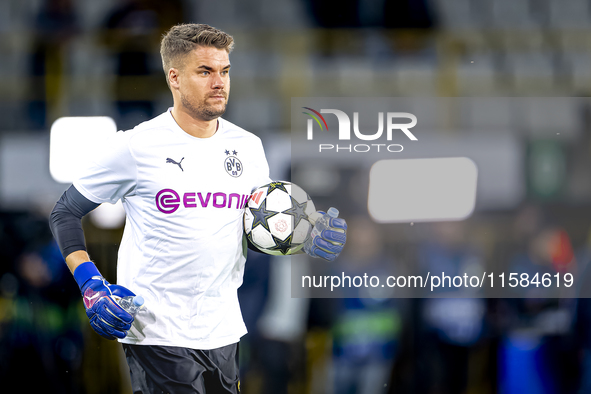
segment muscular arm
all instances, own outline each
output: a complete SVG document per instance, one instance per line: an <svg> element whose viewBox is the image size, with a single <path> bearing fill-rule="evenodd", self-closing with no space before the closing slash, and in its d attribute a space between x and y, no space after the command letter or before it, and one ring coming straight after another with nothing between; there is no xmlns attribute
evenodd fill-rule
<svg viewBox="0 0 591 394"><path fill-rule="evenodd" d="M50 227L71 272L73 273L79 265L90 260L86 250L84 235L81 222L82 217L100 205L89 200L85 197L72 185L61 197L55 206L50 216Z"/></svg>

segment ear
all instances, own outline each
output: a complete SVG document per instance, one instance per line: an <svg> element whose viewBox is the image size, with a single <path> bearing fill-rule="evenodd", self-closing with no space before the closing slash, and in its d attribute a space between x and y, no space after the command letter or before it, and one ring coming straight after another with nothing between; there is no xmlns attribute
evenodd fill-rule
<svg viewBox="0 0 591 394"><path fill-rule="evenodd" d="M169 84L171 88L178 89L180 84L180 70L175 68L171 68L168 72L168 78Z"/></svg>

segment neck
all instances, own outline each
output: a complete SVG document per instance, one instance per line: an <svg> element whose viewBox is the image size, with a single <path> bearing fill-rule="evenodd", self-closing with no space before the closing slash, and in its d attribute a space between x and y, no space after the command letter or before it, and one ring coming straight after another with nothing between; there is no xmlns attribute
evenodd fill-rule
<svg viewBox="0 0 591 394"><path fill-rule="evenodd" d="M218 120L216 119L207 121L207 120L196 119L190 114L179 104L175 103L172 111L172 115L179 127L184 131L190 135L199 138L208 138L214 135L217 130Z"/></svg>

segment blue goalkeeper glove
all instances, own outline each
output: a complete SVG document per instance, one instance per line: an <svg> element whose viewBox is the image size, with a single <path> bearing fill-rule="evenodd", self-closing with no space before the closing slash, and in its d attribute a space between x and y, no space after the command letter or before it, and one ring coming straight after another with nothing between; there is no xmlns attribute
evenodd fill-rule
<svg viewBox="0 0 591 394"><path fill-rule="evenodd" d="M91 262L85 262L77 267L74 273L74 277L80 288L82 293L87 316L90 320L90 324L94 331L105 338L111 340L125 337L134 320L133 316L121 308L114 297L118 297L135 296L135 294L123 286L109 284L101 275L95 265Z"/></svg>
<svg viewBox="0 0 591 394"><path fill-rule="evenodd" d="M341 218L333 218L328 216L329 218L328 228L324 229L320 234L321 235L313 238L312 243L306 252L310 256L315 258L319 257L328 261L332 261L336 259L341 252L346 242L346 235L347 225L345 220ZM322 211L319 211L309 216L314 223L326 213Z"/></svg>

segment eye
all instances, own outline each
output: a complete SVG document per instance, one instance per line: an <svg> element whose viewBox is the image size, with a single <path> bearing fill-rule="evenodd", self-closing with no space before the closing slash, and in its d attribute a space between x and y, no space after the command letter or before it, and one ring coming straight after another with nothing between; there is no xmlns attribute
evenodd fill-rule
<svg viewBox="0 0 591 394"><path fill-rule="evenodd" d="M229 70L224 70L221 72L222 73L220 74L224 76L229 74Z"/></svg>
<svg viewBox="0 0 591 394"><path fill-rule="evenodd" d="M199 72L200 75L205 76L209 75L209 71L203 71Z"/></svg>

